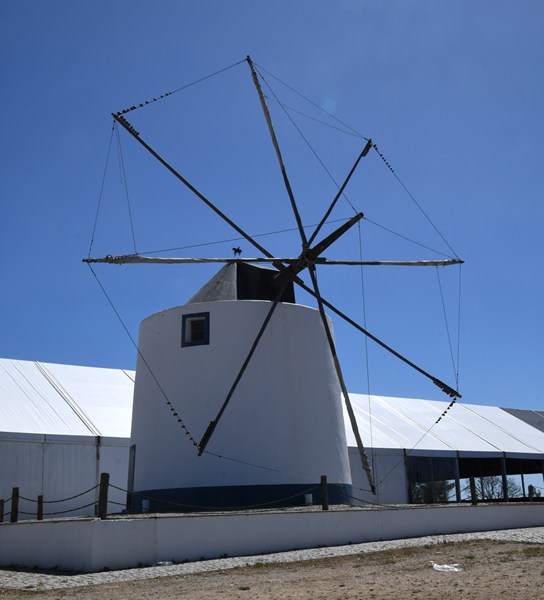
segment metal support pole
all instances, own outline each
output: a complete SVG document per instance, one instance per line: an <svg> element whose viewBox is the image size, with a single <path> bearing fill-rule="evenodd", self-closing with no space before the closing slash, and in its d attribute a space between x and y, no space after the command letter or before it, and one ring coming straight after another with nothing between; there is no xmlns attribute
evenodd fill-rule
<svg viewBox="0 0 544 600"><path fill-rule="evenodd" d="M39 495L38 497L37 504L37 520L43 520L43 503L44 505L43 499L43 495Z"/></svg>
<svg viewBox="0 0 544 600"><path fill-rule="evenodd" d="M456 503L460 503L462 499L461 498L460 476L459 469L459 452L457 452L457 456L454 460L454 469L455 481L456 499Z"/></svg>
<svg viewBox="0 0 544 600"><path fill-rule="evenodd" d="M19 508L19 487L15 487L12 489L11 510L11 516L10 521L13 523L17 522L18 518Z"/></svg>
<svg viewBox="0 0 544 600"><path fill-rule="evenodd" d="M0 523L3 523L4 521L4 499L0 499Z"/></svg>
<svg viewBox="0 0 544 600"><path fill-rule="evenodd" d="M326 475L322 475L320 479L321 490L322 502L322 510L329 510L329 506L328 489L327 477Z"/></svg>
<svg viewBox="0 0 544 600"><path fill-rule="evenodd" d="M509 502L507 471L506 460L504 454L501 460L502 479L503 499L505 502Z"/></svg>
<svg viewBox="0 0 544 600"><path fill-rule="evenodd" d="M109 473L101 473L100 478L99 496L98 505L98 515L101 520L106 520L107 516L108 495L109 483Z"/></svg>
<svg viewBox="0 0 544 600"><path fill-rule="evenodd" d="M477 505L477 497L475 481L474 477L470 477L469 481L470 483L470 487L471 499L472 505Z"/></svg>

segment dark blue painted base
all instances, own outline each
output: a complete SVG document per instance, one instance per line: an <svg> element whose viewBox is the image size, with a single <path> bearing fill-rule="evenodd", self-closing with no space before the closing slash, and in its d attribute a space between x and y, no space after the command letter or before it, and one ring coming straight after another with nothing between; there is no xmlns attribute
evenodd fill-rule
<svg viewBox="0 0 544 600"><path fill-rule="evenodd" d="M306 505L306 494L312 494L312 504L322 504L321 485L295 484L293 485L271 485L206 487L159 489L134 492L128 495L127 508L131 513L152 512L188 512L257 509L302 506ZM328 484L329 504L352 504L352 486L345 484Z"/></svg>

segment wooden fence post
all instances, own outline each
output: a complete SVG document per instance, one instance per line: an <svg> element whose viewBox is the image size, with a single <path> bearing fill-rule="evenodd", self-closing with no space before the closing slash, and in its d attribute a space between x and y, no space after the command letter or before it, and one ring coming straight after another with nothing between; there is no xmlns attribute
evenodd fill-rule
<svg viewBox="0 0 544 600"><path fill-rule="evenodd" d="M327 476L322 474L320 483L321 487L322 503L322 510L329 510L328 486L327 481Z"/></svg>
<svg viewBox="0 0 544 600"><path fill-rule="evenodd" d="M109 473L101 473L100 478L99 496L98 505L98 515L101 520L106 520L107 516L108 493L109 485Z"/></svg>
<svg viewBox="0 0 544 600"><path fill-rule="evenodd" d="M37 520L43 520L43 495L39 495L38 497L37 506Z"/></svg>
<svg viewBox="0 0 544 600"><path fill-rule="evenodd" d="M13 523L17 522L18 518L19 508L19 487L12 488L11 509L11 516L10 521Z"/></svg>

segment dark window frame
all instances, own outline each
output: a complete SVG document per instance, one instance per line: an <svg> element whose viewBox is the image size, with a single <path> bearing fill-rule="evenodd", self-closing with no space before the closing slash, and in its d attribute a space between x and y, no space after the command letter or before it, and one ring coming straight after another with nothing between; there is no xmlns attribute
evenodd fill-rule
<svg viewBox="0 0 544 600"><path fill-rule="evenodd" d="M210 335L210 312L200 312L198 313L190 313L182 316L182 324L181 347L189 347L205 345L209 345ZM191 340L191 321L195 320L203 320L205 325L204 328L204 335L200 338L196 340Z"/></svg>

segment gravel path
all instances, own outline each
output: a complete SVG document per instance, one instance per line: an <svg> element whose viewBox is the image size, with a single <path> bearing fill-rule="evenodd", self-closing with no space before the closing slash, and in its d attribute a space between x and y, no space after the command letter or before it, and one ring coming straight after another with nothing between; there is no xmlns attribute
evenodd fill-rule
<svg viewBox="0 0 544 600"><path fill-rule="evenodd" d="M447 535L440 535L389 541L373 542L341 546L275 553L264 555L238 557L201 561L174 565L170 564L144 568L76 575L34 573L22 571L0 570L0 589L15 589L29 591L39 591L142 580L164 577L219 571L262 563L287 563L350 555L402 548L456 542L462 542L474 540L490 540L544 544L544 527L493 531Z"/></svg>

